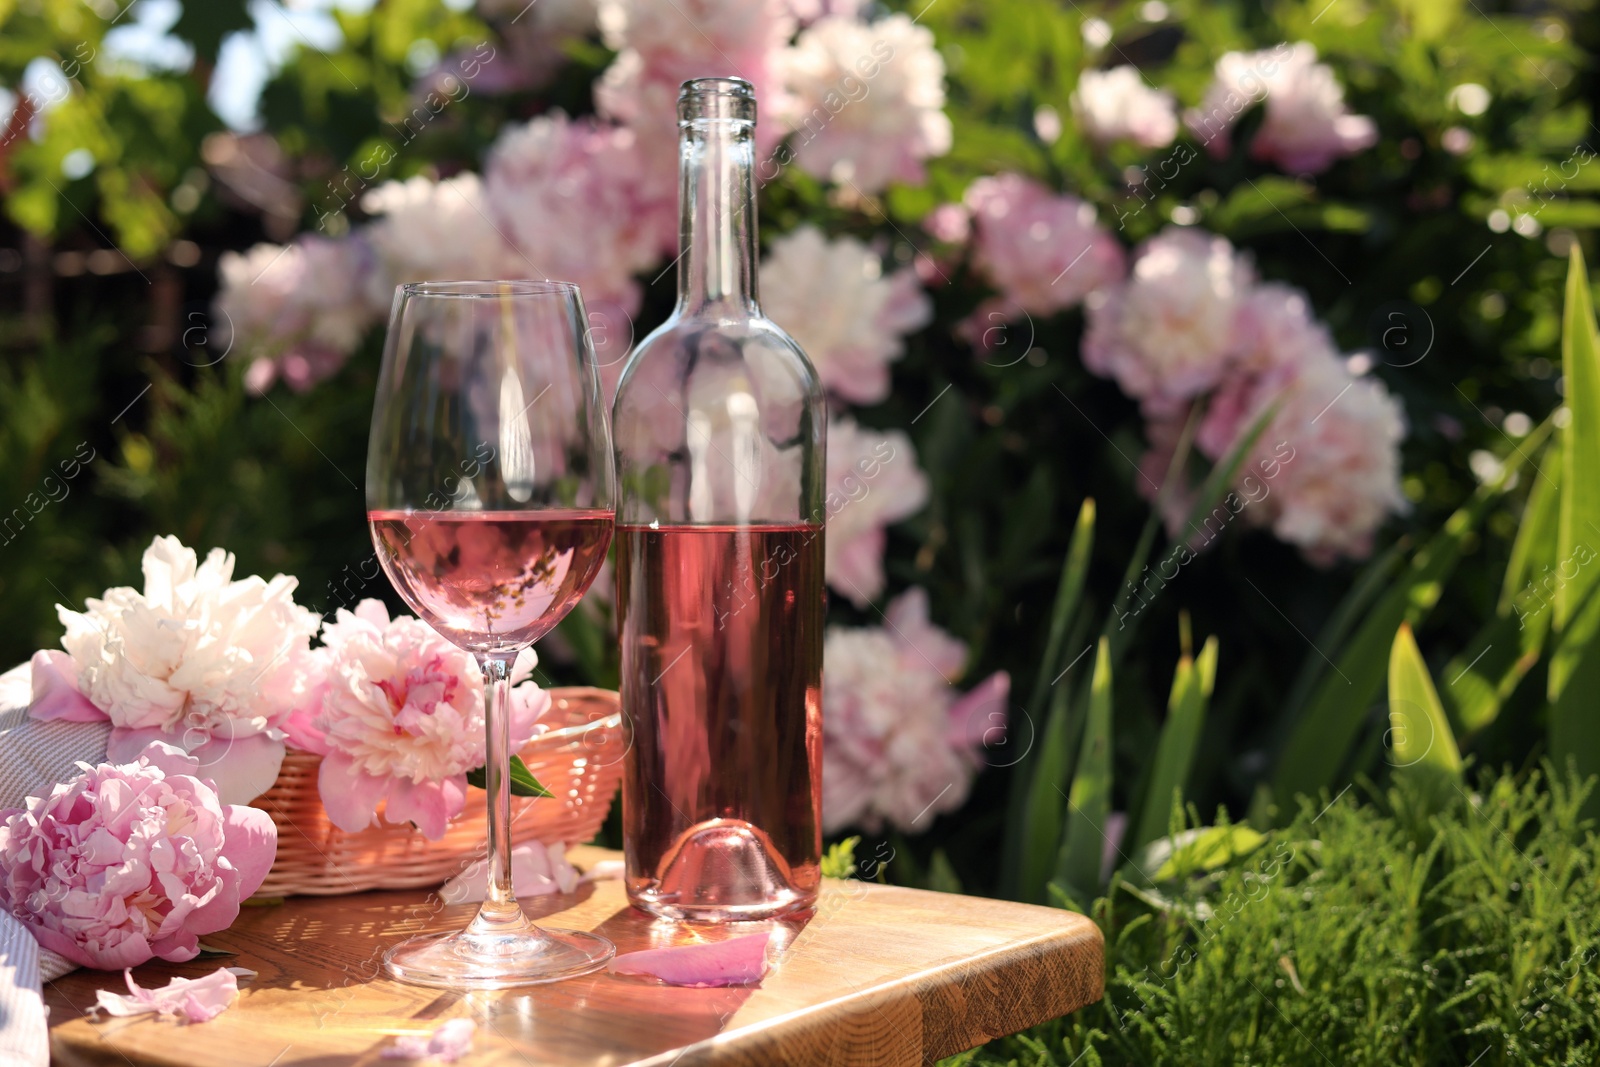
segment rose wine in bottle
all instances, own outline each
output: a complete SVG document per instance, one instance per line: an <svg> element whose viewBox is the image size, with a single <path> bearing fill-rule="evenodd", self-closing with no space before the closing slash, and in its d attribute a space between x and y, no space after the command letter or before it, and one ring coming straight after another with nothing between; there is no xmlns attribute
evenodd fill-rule
<svg viewBox="0 0 1600 1067"><path fill-rule="evenodd" d="M759 311L756 283L754 169L755 98L748 82L718 77L685 82L679 99L681 244L678 303L671 317L641 343L622 374L613 419L621 494L617 514L617 592L624 724L628 740L623 796L626 889L632 904L663 917L707 921L760 919L811 906L820 882L821 695L826 407L816 372L794 341Z"/></svg>

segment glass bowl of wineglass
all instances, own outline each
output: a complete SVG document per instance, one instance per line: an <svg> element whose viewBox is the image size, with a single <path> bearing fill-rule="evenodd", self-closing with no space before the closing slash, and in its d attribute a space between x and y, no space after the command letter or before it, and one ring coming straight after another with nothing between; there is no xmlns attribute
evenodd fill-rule
<svg viewBox="0 0 1600 1067"><path fill-rule="evenodd" d="M393 304L371 426L366 483L368 519L379 562L403 600L443 637L477 657L485 682L485 773L488 810L488 896L466 929L412 938L387 950L384 963L390 976L410 983L447 988L500 988L558 980L601 969L615 952L610 942L594 933L541 929L523 914L511 883L509 809L509 679L517 654L551 631L586 592L605 560L613 529L615 484L610 430L578 286L555 281L438 281L401 285Z"/></svg>

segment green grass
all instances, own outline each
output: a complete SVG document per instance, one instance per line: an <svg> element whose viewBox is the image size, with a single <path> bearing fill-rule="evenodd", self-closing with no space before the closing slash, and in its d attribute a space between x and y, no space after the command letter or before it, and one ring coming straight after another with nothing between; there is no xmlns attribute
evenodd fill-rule
<svg viewBox="0 0 1600 1067"><path fill-rule="evenodd" d="M1331 804L1304 799L1295 818L1240 861L1154 888L1118 884L1093 909L1107 939L1107 991L1103 1003L946 1061L944 1067L1097 1067L1101 1065L1455 1065L1592 1064L1600 1062L1600 973L1600 892L1593 825L1579 816L1587 786L1547 773L1487 776L1434 816L1408 785L1358 803L1359 785Z"/></svg>

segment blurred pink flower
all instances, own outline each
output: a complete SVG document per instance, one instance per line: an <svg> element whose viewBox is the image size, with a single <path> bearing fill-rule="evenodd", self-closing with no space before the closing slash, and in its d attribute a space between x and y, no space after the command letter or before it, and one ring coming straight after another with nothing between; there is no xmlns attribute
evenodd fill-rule
<svg viewBox="0 0 1600 1067"><path fill-rule="evenodd" d="M236 967L220 967L215 971L198 978L172 977L164 987L153 989L142 988L134 980L129 969L124 969L124 979L130 993L119 994L104 990L96 990L96 1003L91 1012L101 1012L114 1017L129 1017L146 1014L181 1016L189 1023L209 1021L231 1006L238 997L238 977L253 977L256 972Z"/></svg>
<svg viewBox="0 0 1600 1067"><path fill-rule="evenodd" d="M297 580L279 574L269 582L255 576L233 581L234 556L214 548L203 563L174 537L157 537L142 558L144 590L119 586L86 601L84 613L57 608L66 631L61 641L76 670L75 685L113 726L108 745L109 761L132 761L153 741L162 741L196 755L207 774L219 781L224 801L245 803L267 790L275 779L285 750L276 729L302 696L314 666L308 639L320 626L317 615L293 603ZM34 718L71 717L52 703L34 706Z"/></svg>
<svg viewBox="0 0 1600 1067"><path fill-rule="evenodd" d="M1245 257L1235 251L1226 239L1195 230L1170 227L1140 246L1126 283L1089 299L1087 328L1082 345L1082 360L1093 373L1114 378L1128 395L1158 406L1192 398L1216 386L1229 370L1238 347L1236 321L1238 307L1253 281L1253 273Z"/></svg>
<svg viewBox="0 0 1600 1067"><path fill-rule="evenodd" d="M814 226L805 225L774 241L759 271L763 311L792 335L811 359L826 389L849 402L875 405L890 395L890 364L904 353L903 335L919 330L932 319L932 305L909 268L884 276L881 257L860 241L848 236L829 240Z"/></svg>
<svg viewBox="0 0 1600 1067"><path fill-rule="evenodd" d="M80 765L82 773L42 797L29 797L24 808L0 812L0 867L3 871L3 905L33 932L40 945L85 966L107 969L134 967L154 957L172 961L192 960L199 952L199 937L228 927L236 919L241 901L257 890L275 858L275 825L263 810L221 803L212 784L194 777L198 763L172 747L157 744L133 763Z"/></svg>
<svg viewBox="0 0 1600 1067"><path fill-rule="evenodd" d="M338 370L378 317L367 295L375 269L374 251L361 236L333 240L314 234L303 234L287 247L260 243L244 253L224 252L218 261L219 291L212 308L221 336L207 339L206 349L216 361L232 353L251 361L246 381L252 392L262 393L280 376L289 387L301 393Z"/></svg>
<svg viewBox="0 0 1600 1067"><path fill-rule="evenodd" d="M1071 97L1072 109L1080 127L1089 139L1101 144L1126 140L1147 148L1163 147L1174 140L1178 127L1175 99L1170 92L1151 88L1145 84L1137 68L1126 64L1107 70L1084 70Z"/></svg>
<svg viewBox="0 0 1600 1067"><path fill-rule="evenodd" d="M587 120L572 121L558 111L503 130L490 152L485 173L485 200L499 230L514 244L521 274L572 281L581 287L586 303L614 306L629 315L638 308L640 288L633 275L658 261L665 228L676 237L676 215L643 197L638 184L641 165L632 131Z"/></svg>
<svg viewBox="0 0 1600 1067"><path fill-rule="evenodd" d="M364 236L376 251L380 268L369 290L369 301L387 314L396 284L417 281L539 276L508 244L508 239L491 214L479 176L468 171L438 182L423 176L384 183L364 195L360 205L368 214L382 216L365 228Z"/></svg>
<svg viewBox="0 0 1600 1067"><path fill-rule="evenodd" d="M594 87L597 111L630 127L639 139L642 179L655 196L674 204L678 133L676 103L682 81L707 77L741 77L754 85L760 108L756 130L757 151L766 152L783 134L777 58L796 28L784 0L601 0L599 21L605 43L619 53Z"/></svg>
<svg viewBox="0 0 1600 1067"><path fill-rule="evenodd" d="M832 16L847 18L858 18L863 8L868 6L867 0L785 0L787 8L796 20L802 25L807 25L823 17Z"/></svg>
<svg viewBox="0 0 1600 1067"><path fill-rule="evenodd" d="M331 822L348 832L360 831L372 823L382 802L389 823L413 822L430 840L442 837L449 819L461 812L466 797L466 772L484 764L484 691L481 671L473 656L448 642L420 620L405 616L391 620L381 601L364 599L353 612L339 609L335 621L322 627L324 682L283 724L291 745L323 756L318 790ZM514 688L509 727L513 752L527 742L550 703L549 694L530 682ZM519 658L513 682L527 676L537 660L529 649Z"/></svg>
<svg viewBox="0 0 1600 1067"><path fill-rule="evenodd" d="M1220 427L1241 433L1276 400L1281 406L1248 456L1235 489L1253 505L1245 511L1255 525L1269 525L1278 538L1298 546L1314 562L1327 563L1341 556L1361 558L1371 551L1373 535L1389 515L1405 512L1407 505L1399 484L1399 448L1407 428L1400 403L1375 379L1352 376L1336 350L1314 348L1268 372L1232 383L1218 396L1219 409L1204 448L1217 456L1233 446Z"/></svg>
<svg viewBox="0 0 1600 1067"><path fill-rule="evenodd" d="M965 799L988 734L1005 729L1009 676L998 672L963 697L951 684L962 672L966 646L929 621L926 592L913 587L890 604L884 627L829 627L825 638L824 665L823 820L829 833L853 825L875 832L886 822L905 833L928 828L934 815L959 808Z"/></svg>
<svg viewBox="0 0 1600 1067"><path fill-rule="evenodd" d="M950 151L953 127L944 112L944 65L931 31L900 12L869 25L848 17L826 16L805 29L781 60L785 91L782 125L793 131L787 150L803 171L863 194L876 194L895 181L919 185L925 178L923 161Z"/></svg>
<svg viewBox="0 0 1600 1067"><path fill-rule="evenodd" d="M1080 303L1088 294L1119 283L1125 271L1125 258L1120 243L1097 224L1095 207L1071 195L1056 195L1044 185L1013 172L975 180L965 193L964 204L970 210L975 237L975 263L1001 295L979 306L970 319L966 332L1016 317L1018 311L1046 316Z"/></svg>
<svg viewBox="0 0 1600 1067"><path fill-rule="evenodd" d="M927 502L929 488L908 436L899 430L882 433L860 427L847 417L831 421L828 429L825 564L827 584L859 607L865 607L882 591L885 581L882 564L887 538L885 527L919 512Z"/></svg>
<svg viewBox="0 0 1600 1067"><path fill-rule="evenodd" d="M1215 158L1228 155L1231 147L1230 130L1241 115L1256 103L1265 102L1265 116L1249 150L1255 159L1272 162L1288 173L1320 173L1339 159L1370 147L1377 142L1377 127L1370 117L1348 113L1342 88L1328 65L1316 62L1316 47L1305 41L1250 53L1228 52L1217 61L1213 81L1198 106L1187 113L1184 120Z"/></svg>
<svg viewBox="0 0 1600 1067"><path fill-rule="evenodd" d="M558 843L547 845L537 840L518 843L510 852L512 880L518 898L531 896L573 892L580 880L579 871L565 858L565 845ZM439 899L446 904L472 903L484 901L488 893L488 862L482 857L448 880L438 891Z"/></svg>

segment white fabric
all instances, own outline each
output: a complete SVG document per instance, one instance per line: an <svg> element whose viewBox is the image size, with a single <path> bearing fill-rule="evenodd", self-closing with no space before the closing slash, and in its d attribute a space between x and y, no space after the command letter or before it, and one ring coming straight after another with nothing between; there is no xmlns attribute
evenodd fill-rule
<svg viewBox="0 0 1600 1067"><path fill-rule="evenodd" d="M31 667L26 663L0 675L0 810L24 806L26 797L39 794L76 775L78 760L94 764L104 760L110 723L38 722L26 715L32 694ZM74 962L38 946L26 929L10 915L0 909L0 1067L47 1067L49 1061L48 1036L44 1007L40 995L41 984L75 969Z"/></svg>

